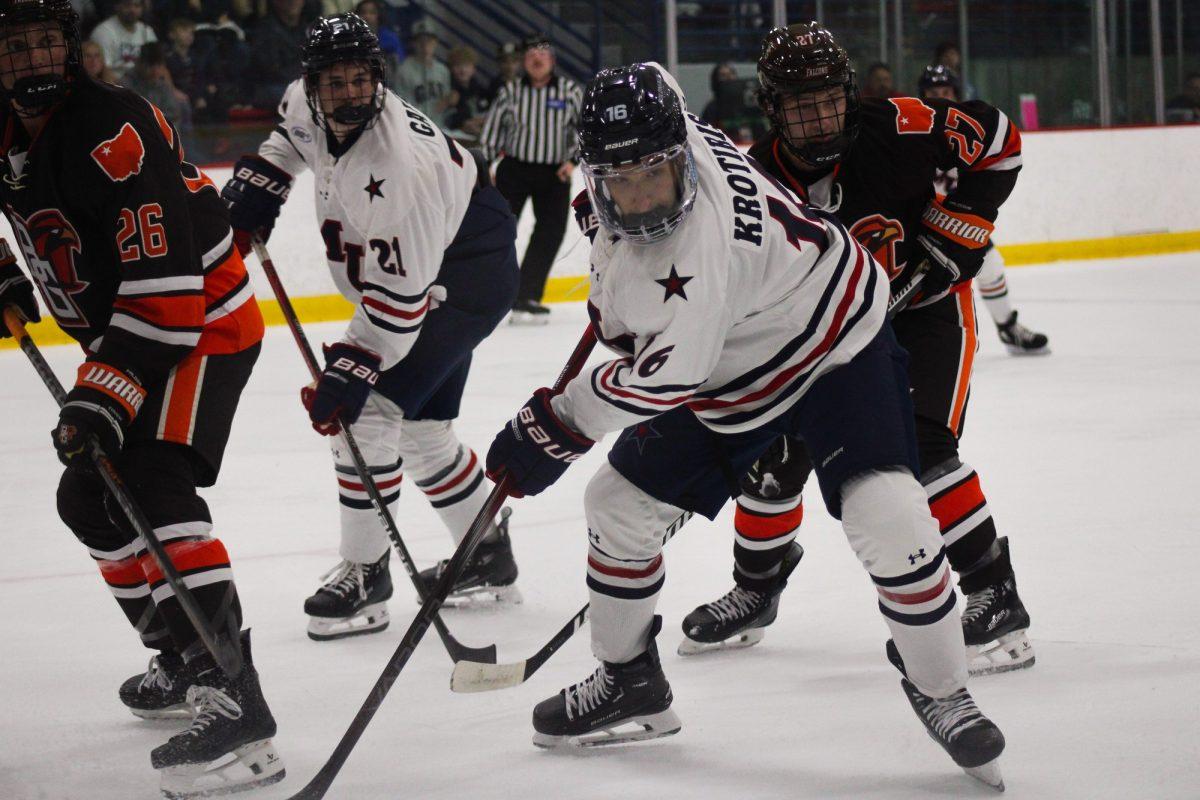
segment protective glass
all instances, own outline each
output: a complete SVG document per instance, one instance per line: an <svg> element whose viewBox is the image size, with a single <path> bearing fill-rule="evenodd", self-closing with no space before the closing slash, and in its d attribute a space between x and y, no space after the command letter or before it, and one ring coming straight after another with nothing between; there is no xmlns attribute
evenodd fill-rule
<svg viewBox="0 0 1200 800"><path fill-rule="evenodd" d="M684 220L695 202L698 180L692 151L685 143L643 158L636 162L620 166L583 164L584 177L593 208L601 225L618 237L636 244L649 244L669 236Z"/></svg>

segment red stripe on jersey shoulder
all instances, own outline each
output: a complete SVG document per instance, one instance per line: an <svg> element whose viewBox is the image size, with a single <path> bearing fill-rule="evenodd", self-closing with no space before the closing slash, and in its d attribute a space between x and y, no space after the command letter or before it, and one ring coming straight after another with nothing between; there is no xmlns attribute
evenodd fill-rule
<svg viewBox="0 0 1200 800"><path fill-rule="evenodd" d="M160 130L169 147L174 148L175 141L174 132L169 122L163 113L154 103L146 100L151 109Z"/></svg>
<svg viewBox="0 0 1200 800"><path fill-rule="evenodd" d="M145 148L142 139L132 124L126 122L114 138L102 141L91 151L91 155L103 172L114 182L123 181L140 172L145 156Z"/></svg>

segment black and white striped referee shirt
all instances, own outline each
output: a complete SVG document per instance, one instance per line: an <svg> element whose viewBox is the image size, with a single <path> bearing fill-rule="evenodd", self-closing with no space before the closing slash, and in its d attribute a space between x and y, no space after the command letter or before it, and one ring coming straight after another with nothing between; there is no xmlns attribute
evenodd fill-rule
<svg viewBox="0 0 1200 800"><path fill-rule="evenodd" d="M487 115L481 134L481 143L486 157L491 160L503 154L522 161L556 165L575 158L577 151L576 130L583 94L582 87L575 81L553 73L548 84L540 88L534 88L525 76L502 85Z"/></svg>

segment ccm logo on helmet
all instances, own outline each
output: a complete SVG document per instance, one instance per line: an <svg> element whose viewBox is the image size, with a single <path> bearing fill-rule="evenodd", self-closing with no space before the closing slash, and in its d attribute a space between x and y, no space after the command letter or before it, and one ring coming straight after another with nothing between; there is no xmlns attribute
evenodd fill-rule
<svg viewBox="0 0 1200 800"><path fill-rule="evenodd" d="M242 167L235 174L235 178L242 180L255 187L264 189L271 194L278 196L282 200L287 200L290 190L289 185L273 180L264 175L246 167Z"/></svg>
<svg viewBox="0 0 1200 800"><path fill-rule="evenodd" d="M536 420L532 409L524 406L519 412L517 418L521 424L515 432L519 435L521 429L528 433L530 440L541 447L544 453L551 458L567 463L571 463L580 459L583 454L568 451L553 443L550 437L541 426L534 424Z"/></svg>

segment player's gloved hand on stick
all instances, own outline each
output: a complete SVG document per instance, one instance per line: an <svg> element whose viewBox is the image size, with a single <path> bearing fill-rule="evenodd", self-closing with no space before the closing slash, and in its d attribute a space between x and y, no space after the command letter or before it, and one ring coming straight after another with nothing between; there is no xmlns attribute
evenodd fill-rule
<svg viewBox="0 0 1200 800"><path fill-rule="evenodd" d="M0 239L0 310L8 306L14 306L24 322L37 322L41 319L32 284L18 266L6 242ZM0 324L0 338L6 338L11 335L6 325Z"/></svg>
<svg viewBox="0 0 1200 800"><path fill-rule="evenodd" d="M228 204L235 243L242 257L250 250L252 237L257 236L266 242L279 215L281 206L288 196L293 176L259 156L243 156L235 164L232 176L221 191L221 197Z"/></svg>
<svg viewBox="0 0 1200 800"><path fill-rule="evenodd" d="M970 249L933 233L921 233L916 238L917 245L913 256L917 264L926 261L930 264L921 284L920 297L924 299L932 299L945 294L954 286L974 278L982 267L984 248Z"/></svg>
<svg viewBox="0 0 1200 800"><path fill-rule="evenodd" d="M350 344L340 342L324 348L326 363L325 368L316 384L301 389L301 398L314 429L323 435L335 435L340 431L339 416L349 425L358 420L370 392L378 379L381 360L379 356Z"/></svg>
<svg viewBox="0 0 1200 800"><path fill-rule="evenodd" d="M541 387L495 438L486 457L486 474L494 481L498 482L507 475L512 482L511 497L539 494L555 482L566 470L569 465L580 458L593 446L594 442L568 427L554 412L551 406L551 389Z"/></svg>
<svg viewBox="0 0 1200 800"><path fill-rule="evenodd" d="M99 361L88 360L79 367L77 381L66 397L66 401L60 410L59 420L51 435L59 460L70 469L91 469L90 441L97 440L105 455L114 458L121 452L126 432L139 411L147 393L134 373Z"/></svg>

